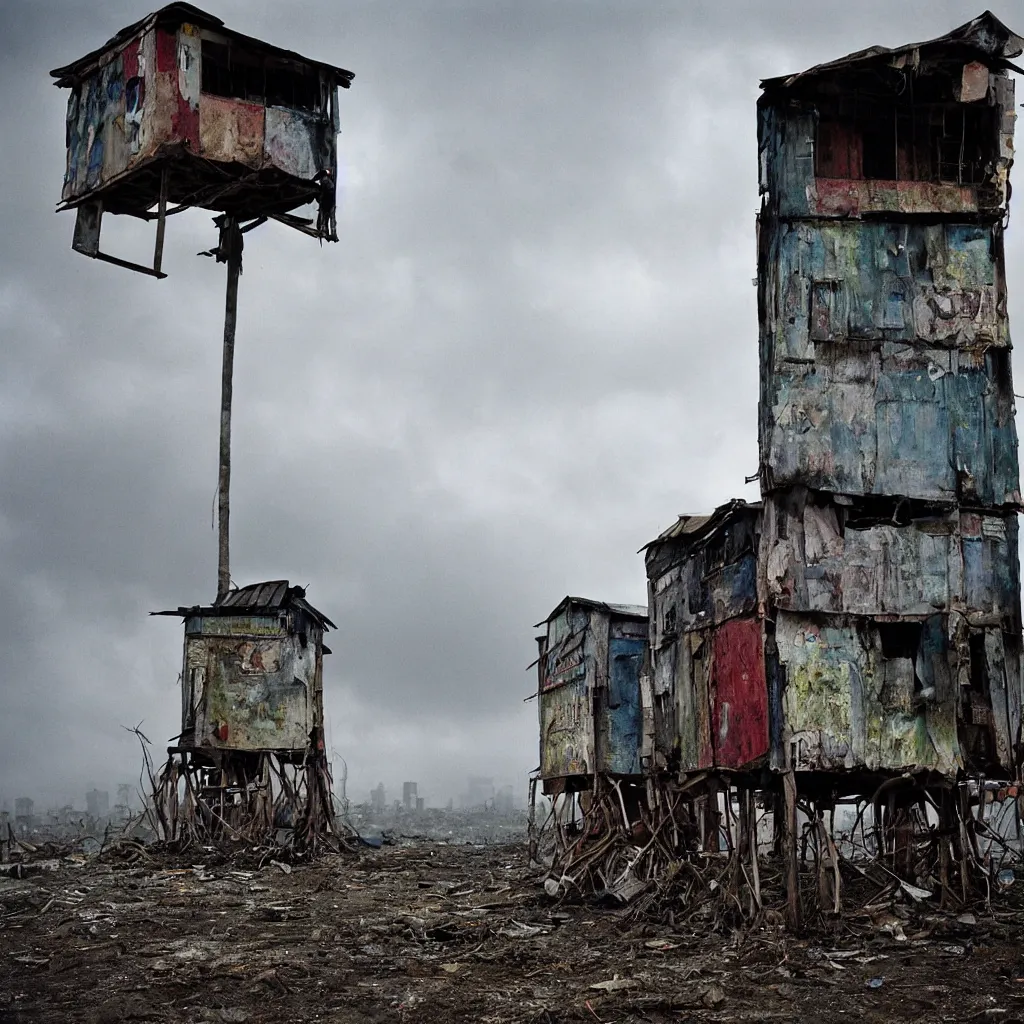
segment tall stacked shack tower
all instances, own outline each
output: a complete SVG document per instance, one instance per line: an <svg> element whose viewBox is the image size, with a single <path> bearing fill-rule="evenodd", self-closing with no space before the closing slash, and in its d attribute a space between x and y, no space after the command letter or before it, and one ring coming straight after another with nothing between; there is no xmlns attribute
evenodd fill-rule
<svg viewBox="0 0 1024 1024"><path fill-rule="evenodd" d="M966 775L1015 780L1020 764L1021 628L1017 525L1020 496L1003 251L1015 117L1009 58L1022 53L1024 42L988 12L944 37L896 49L872 48L797 75L765 81L759 104L760 189L758 259L761 383L759 437L764 510L757 586L765 621L773 767L796 770L800 786L865 793L864 782L905 773L940 786Z"/></svg>

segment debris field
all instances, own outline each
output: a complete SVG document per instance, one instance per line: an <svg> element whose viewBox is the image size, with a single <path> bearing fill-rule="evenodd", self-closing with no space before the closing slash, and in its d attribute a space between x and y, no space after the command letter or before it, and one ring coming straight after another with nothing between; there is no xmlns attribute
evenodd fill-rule
<svg viewBox="0 0 1024 1024"><path fill-rule="evenodd" d="M1016 887L991 907L945 915L924 904L881 902L844 917L832 931L789 936L771 914L743 933L698 920L674 927L638 921L631 908L559 903L548 898L527 866L522 843L486 846L419 842L306 865L196 855L191 866L163 858L152 848L132 860L67 858L24 878L0 878L0 1022L223 1021L451 1022L804 1021L1024 1021L1024 971L1019 944L1024 912Z"/></svg>

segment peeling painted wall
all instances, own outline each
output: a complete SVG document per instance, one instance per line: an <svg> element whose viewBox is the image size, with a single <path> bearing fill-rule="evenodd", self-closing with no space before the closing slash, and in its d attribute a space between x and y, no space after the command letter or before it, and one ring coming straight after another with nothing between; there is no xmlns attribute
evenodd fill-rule
<svg viewBox="0 0 1024 1024"><path fill-rule="evenodd" d="M253 750L300 750L306 748L310 731L319 723L321 675L321 635L316 627L307 624L301 633L287 629L275 616L217 617L194 617L187 620L183 682L183 732L194 730L195 745L220 749Z"/></svg>
<svg viewBox="0 0 1024 1024"><path fill-rule="evenodd" d="M236 99L207 95L203 99L200 109L199 129L200 149L203 156L214 161L236 162L253 169L259 169L264 163L265 106Z"/></svg>
<svg viewBox="0 0 1024 1024"><path fill-rule="evenodd" d="M919 511L902 525L883 521L857 524L858 507L833 501L822 495L809 502L805 492L786 492L766 501L763 535L767 597L775 607L793 611L922 617L951 610L963 613L972 625L996 625L1009 630L1018 628L1019 592L1016 516L985 515L947 510Z"/></svg>
<svg viewBox="0 0 1024 1024"><path fill-rule="evenodd" d="M784 696L784 715L797 768L824 770L856 769L931 769L951 775L963 766L957 731L957 661L955 648L946 632L947 619L938 615L925 627L916 657L884 658L878 625L868 619L831 617L822 621L780 611L776 621L776 640L787 683ZM915 659L931 686L915 685Z"/></svg>
<svg viewBox="0 0 1024 1024"><path fill-rule="evenodd" d="M762 361L761 442L769 489L797 484L848 494L897 494L942 500L961 499L995 506L1020 502L1014 405L1007 352L1009 341L999 227L973 224L801 223L767 222L762 227Z"/></svg>
<svg viewBox="0 0 1024 1024"><path fill-rule="evenodd" d="M135 166L147 153L147 139L151 134L152 104L147 105L147 96L152 94L155 72L155 32L149 31L130 41L106 63L71 92L68 99L66 134L67 161L62 200L70 200L102 186Z"/></svg>

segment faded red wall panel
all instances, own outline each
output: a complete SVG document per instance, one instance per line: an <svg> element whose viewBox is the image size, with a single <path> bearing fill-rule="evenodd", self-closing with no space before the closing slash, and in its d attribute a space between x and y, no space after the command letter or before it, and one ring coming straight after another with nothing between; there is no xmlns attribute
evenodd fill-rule
<svg viewBox="0 0 1024 1024"><path fill-rule="evenodd" d="M182 71L179 65L179 42L178 33L158 28L156 35L156 65L158 74L163 75L166 83L163 92L170 95L170 141L183 143L194 153L199 153L199 119L198 96L192 104L181 92Z"/></svg>
<svg viewBox="0 0 1024 1024"><path fill-rule="evenodd" d="M725 623L715 631L713 643L713 685L712 728L716 766L737 769L745 767L768 753L768 707L761 624L758 619L740 618Z"/></svg>
<svg viewBox="0 0 1024 1024"><path fill-rule="evenodd" d="M158 29L156 35L156 70L165 72L177 70L177 32L164 29Z"/></svg>
<svg viewBox="0 0 1024 1024"><path fill-rule="evenodd" d="M123 74L125 82L132 78L138 76L140 40L139 38L135 38L128 43L122 52L123 70Z"/></svg>
<svg viewBox="0 0 1024 1024"><path fill-rule="evenodd" d="M818 144L816 152L816 176L825 178L855 180L863 178L862 165L862 136L850 125L836 122L822 121L818 127Z"/></svg>

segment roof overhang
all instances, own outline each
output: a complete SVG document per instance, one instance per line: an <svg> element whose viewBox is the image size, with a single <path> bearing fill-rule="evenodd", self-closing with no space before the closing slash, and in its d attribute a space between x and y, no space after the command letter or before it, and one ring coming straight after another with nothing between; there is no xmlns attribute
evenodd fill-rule
<svg viewBox="0 0 1024 1024"><path fill-rule="evenodd" d="M178 2L167 5L121 30L103 45L69 64L50 72L57 87L72 87L89 75L104 62L104 58L138 36L154 27L178 26L188 23L213 31L279 59L313 67L333 74L342 88L349 88L355 74L339 67L301 55L227 28L221 19L190 4Z"/></svg>

